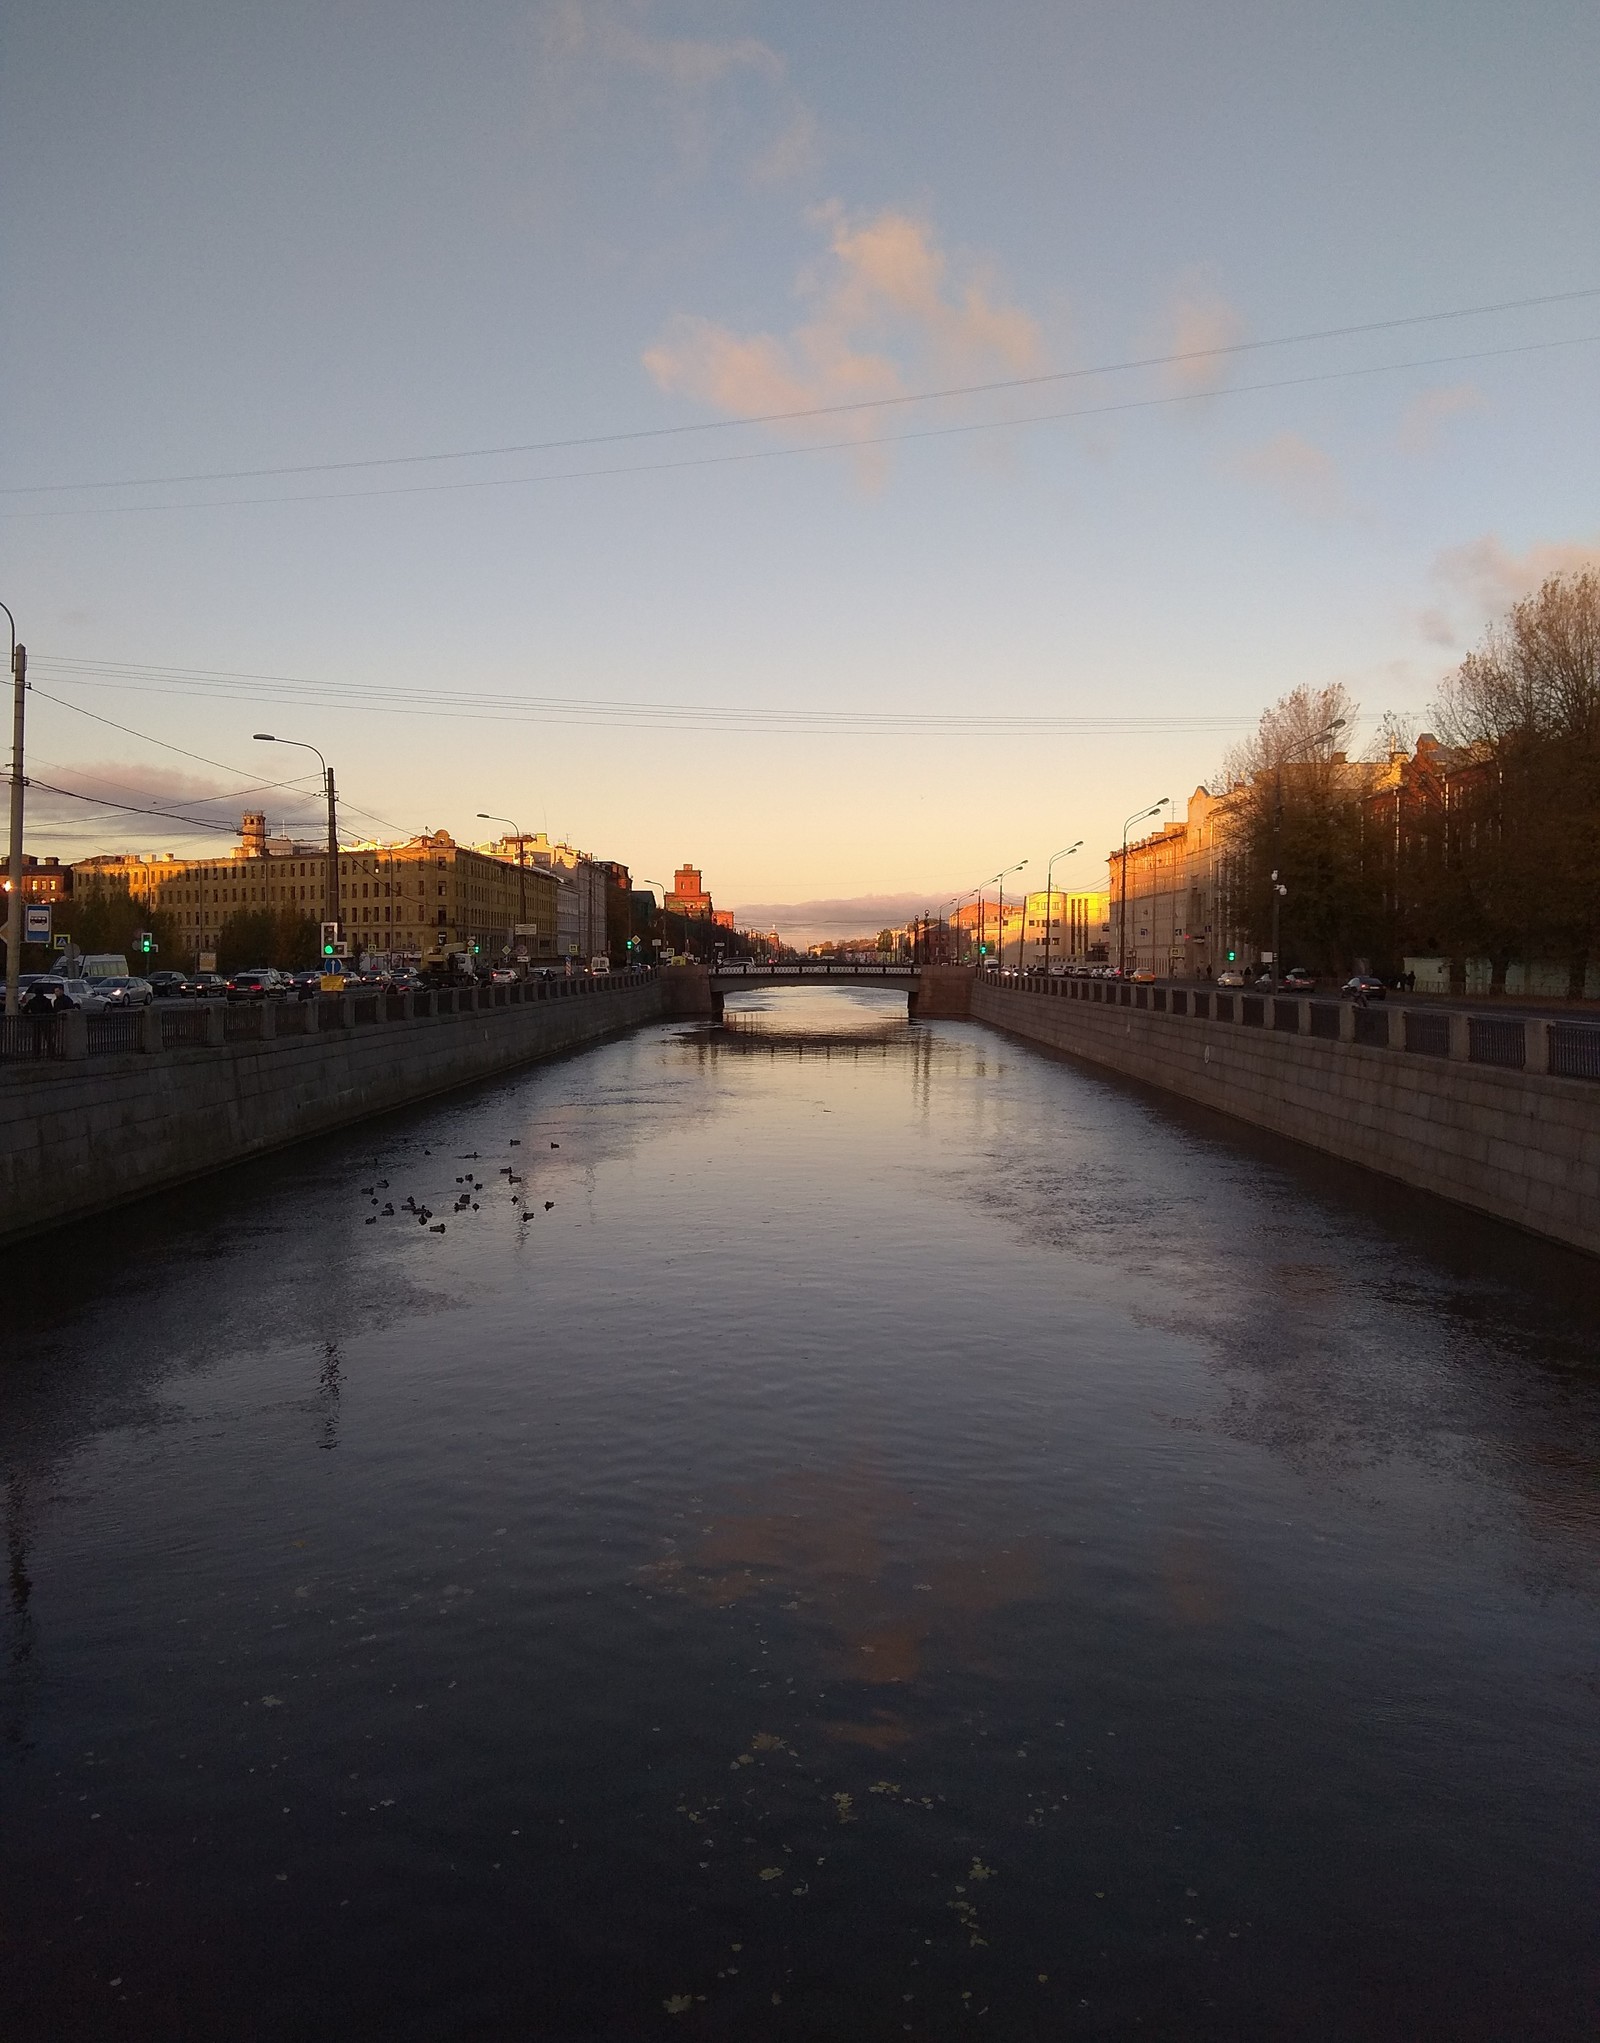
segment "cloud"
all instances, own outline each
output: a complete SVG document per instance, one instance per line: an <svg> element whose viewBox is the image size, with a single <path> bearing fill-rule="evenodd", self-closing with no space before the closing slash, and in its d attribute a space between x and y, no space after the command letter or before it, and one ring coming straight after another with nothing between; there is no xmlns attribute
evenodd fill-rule
<svg viewBox="0 0 1600 2043"><path fill-rule="evenodd" d="M941 246L930 224L899 211L854 217L835 204L812 215L829 236L826 254L796 281L806 314L787 334L742 333L698 315L679 315L642 357L657 386L738 418L902 395L922 382L978 373L1023 373L1043 362L1042 332L1033 317L1001 294L988 264L953 260ZM827 420L829 435L851 431L849 421ZM877 422L863 419L856 427L863 435L877 431Z"/></svg>
<svg viewBox="0 0 1600 2043"><path fill-rule="evenodd" d="M633 24L643 12L642 8L578 4L580 0L569 0L550 17L548 32L551 47L568 59L589 58L646 74L680 90L701 91L743 70L771 79L781 78L785 68L781 55L756 37L696 38L651 35Z"/></svg>
<svg viewBox="0 0 1600 2043"><path fill-rule="evenodd" d="M1346 497L1336 462L1326 452L1294 432L1282 431L1260 446L1239 455L1234 466L1246 478L1269 488L1307 517L1325 518L1337 515L1346 507Z"/></svg>
<svg viewBox="0 0 1600 2043"><path fill-rule="evenodd" d="M820 162L821 152L819 123L809 108L796 101L789 121L772 142L758 153L751 166L751 175L757 184L777 184L797 181L813 173Z"/></svg>
<svg viewBox="0 0 1600 2043"><path fill-rule="evenodd" d="M1443 590L1445 603L1419 612L1416 622L1421 633L1429 642L1446 647L1458 646L1554 575L1600 569L1600 535L1585 540L1537 542L1518 553L1490 533L1441 552L1432 564L1431 579Z"/></svg>
<svg viewBox="0 0 1600 2043"><path fill-rule="evenodd" d="M1485 394L1474 384L1463 383L1458 385L1436 387L1423 391L1409 403L1402 416L1397 437L1402 450L1414 456L1425 456L1437 446L1444 422L1453 417L1486 407Z"/></svg>
<svg viewBox="0 0 1600 2043"><path fill-rule="evenodd" d="M1215 351L1230 348L1244 337L1244 321L1235 307L1208 281L1195 275L1183 281L1174 294L1151 351L1186 358L1165 363L1161 374L1166 388L1177 395L1201 395L1218 390L1229 380L1230 358Z"/></svg>
<svg viewBox="0 0 1600 2043"><path fill-rule="evenodd" d="M949 899L949 888L925 894L877 894L854 897L828 897L798 902L741 904L732 909L738 926L766 930L776 928L786 941L799 945L862 934L889 926L902 927L914 917L927 913L937 915L940 899Z"/></svg>
<svg viewBox="0 0 1600 2043"><path fill-rule="evenodd" d="M31 833L42 825L61 841L62 856L81 856L108 845L154 849L216 847L220 856L232 849L239 817L249 808L266 808L272 830L284 826L299 835L315 832L324 814L313 795L289 788L250 787L185 770L128 760L60 762L31 757L27 814Z"/></svg>

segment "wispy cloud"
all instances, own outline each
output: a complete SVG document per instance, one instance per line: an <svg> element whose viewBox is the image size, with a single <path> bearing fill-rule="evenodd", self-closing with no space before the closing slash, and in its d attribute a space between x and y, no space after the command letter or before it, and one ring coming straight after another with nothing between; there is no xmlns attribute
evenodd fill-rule
<svg viewBox="0 0 1600 2043"><path fill-rule="evenodd" d="M796 182L815 173L821 161L821 131L815 114L800 102L792 102L789 120L772 141L758 152L751 166L751 175L758 184L782 184Z"/></svg>
<svg viewBox="0 0 1600 2043"><path fill-rule="evenodd" d="M987 262L949 256L929 223L897 210L856 217L833 204L812 216L828 237L827 253L796 280L805 315L787 333L740 332L700 315L680 315L642 356L658 386L737 417L900 395L923 381L990 370L998 374L1027 372L1043 362L1042 332L1035 318L1004 296ZM836 418L826 422L830 434L850 429Z"/></svg>
<svg viewBox="0 0 1600 2043"><path fill-rule="evenodd" d="M1228 349L1244 337L1245 328L1242 316L1209 279L1193 274L1181 281L1152 340L1152 352L1183 358L1169 361L1161 372L1166 389L1176 395L1201 395L1221 389L1231 374L1231 357L1215 351Z"/></svg>
<svg viewBox="0 0 1600 2043"><path fill-rule="evenodd" d="M568 59L589 58L647 74L677 89L700 91L742 70L776 80L784 74L784 59L771 46L754 37L700 38L650 34L641 24L649 15L643 5L581 4L581 0L568 0L553 10L546 29L552 48Z"/></svg>
<svg viewBox="0 0 1600 2043"><path fill-rule="evenodd" d="M940 898L949 899L947 889L927 894L892 893L849 897L830 897L794 902L764 902L739 904L733 910L738 926L767 930L776 928L785 940L798 945L873 932L887 926L899 927L923 913L937 914Z"/></svg>
<svg viewBox="0 0 1600 2043"><path fill-rule="evenodd" d="M1443 425L1450 419L1485 407L1487 401L1483 392L1471 382L1431 388L1422 392L1407 405L1400 422L1397 437L1402 450L1414 456L1423 456L1433 451L1439 442Z"/></svg>
<svg viewBox="0 0 1600 2043"><path fill-rule="evenodd" d="M1283 430L1259 446L1247 450L1235 460L1235 469L1247 479L1266 487L1306 517L1322 519L1338 515L1347 507L1347 498L1337 464L1327 452L1296 433Z"/></svg>
<svg viewBox="0 0 1600 2043"><path fill-rule="evenodd" d="M1430 576L1443 595L1443 602L1419 612L1416 622L1423 637L1433 644L1452 649L1475 638L1484 625L1499 616L1552 575L1600 569L1600 534L1587 539L1537 542L1519 551L1507 546L1497 534L1488 533L1438 554Z"/></svg>

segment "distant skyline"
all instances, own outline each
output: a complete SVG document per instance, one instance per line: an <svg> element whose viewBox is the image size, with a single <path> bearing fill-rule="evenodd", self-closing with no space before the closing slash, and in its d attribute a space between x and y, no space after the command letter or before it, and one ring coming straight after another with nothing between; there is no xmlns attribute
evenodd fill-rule
<svg viewBox="0 0 1600 2043"><path fill-rule="evenodd" d="M123 15L64 0L12 17L0 87L8 291L0 587L32 655L30 852L222 847L245 805L310 831L317 815L295 756L251 741L260 728L311 741L335 764L351 832L485 834L484 809L661 877L693 858L721 904L916 903L907 914L1080 836L1093 872L1135 807L1187 796L1278 694L1339 680L1361 701L1360 751L1387 710L1423 725L1438 682L1492 618L1548 571L1600 559L1600 138L1591 114L1600 20L1593 6L1160 4L651 4L651 0L247 10L161 3ZM187 826L134 811L202 801Z"/></svg>

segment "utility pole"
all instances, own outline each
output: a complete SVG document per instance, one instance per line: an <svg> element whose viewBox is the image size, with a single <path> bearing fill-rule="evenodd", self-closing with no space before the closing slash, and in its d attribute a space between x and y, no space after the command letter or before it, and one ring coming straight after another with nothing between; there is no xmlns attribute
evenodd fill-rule
<svg viewBox="0 0 1600 2043"><path fill-rule="evenodd" d="M8 607L0 604L11 623L12 650L11 663L14 687L13 743L10 782L9 883L6 932L7 952L5 994L5 1013L9 1016L19 1013L19 977L24 921L25 891L23 869L24 817L24 745L26 678L26 647L16 642L15 621Z"/></svg>

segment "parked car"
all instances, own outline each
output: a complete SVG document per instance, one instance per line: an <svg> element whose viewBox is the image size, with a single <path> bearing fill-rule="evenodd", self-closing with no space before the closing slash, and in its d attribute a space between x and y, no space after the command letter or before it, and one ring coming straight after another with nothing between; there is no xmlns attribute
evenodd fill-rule
<svg viewBox="0 0 1600 2043"><path fill-rule="evenodd" d="M1217 974L1216 983L1218 987L1226 990L1243 989L1247 983L1246 974L1238 968L1230 967Z"/></svg>
<svg viewBox="0 0 1600 2043"><path fill-rule="evenodd" d="M1307 994L1313 991L1317 984L1316 976L1305 968L1295 967L1285 972L1280 982L1280 987L1284 992Z"/></svg>
<svg viewBox="0 0 1600 2043"><path fill-rule="evenodd" d="M139 977L130 975L126 977L109 977L95 980L95 987L112 1010L128 1010L148 1005L156 998L154 990L149 982Z"/></svg>
<svg viewBox="0 0 1600 2043"><path fill-rule="evenodd" d="M64 996L71 1006L88 1014L107 1012L108 1004L100 988L100 982L92 982L83 978L69 978L58 975L41 975L33 982L37 986L42 986L59 996Z"/></svg>
<svg viewBox="0 0 1600 2043"><path fill-rule="evenodd" d="M229 1002L260 1001L286 998L289 988L286 977L275 968L252 968L235 973L227 979L225 997Z"/></svg>
<svg viewBox="0 0 1600 2043"><path fill-rule="evenodd" d="M1356 973L1341 989L1342 997L1350 998L1364 997L1368 1000L1383 1000L1386 996L1386 988L1382 980L1370 975Z"/></svg>
<svg viewBox="0 0 1600 2043"><path fill-rule="evenodd" d="M175 999L183 996L188 989L186 974L173 970L161 970L149 975L147 981L156 999Z"/></svg>
<svg viewBox="0 0 1600 2043"><path fill-rule="evenodd" d="M182 990L186 997L201 998L220 998L225 996L228 982L216 972L202 971L186 976Z"/></svg>

